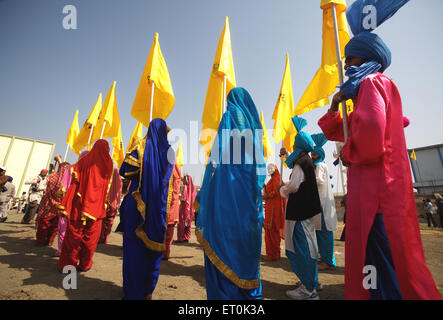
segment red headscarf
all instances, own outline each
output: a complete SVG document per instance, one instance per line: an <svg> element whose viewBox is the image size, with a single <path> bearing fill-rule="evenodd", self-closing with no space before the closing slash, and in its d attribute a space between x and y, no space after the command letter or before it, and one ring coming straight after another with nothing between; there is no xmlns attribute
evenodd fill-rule
<svg viewBox="0 0 443 320"><path fill-rule="evenodd" d="M110 184L113 171L113 163L109 154L109 145L107 141L101 139L96 142L90 152L76 163L72 168L72 182L62 202L60 209L62 209L64 214L75 220L81 218L82 220L89 219L96 220L105 217L105 204ZM74 202L77 210L72 210Z"/></svg>

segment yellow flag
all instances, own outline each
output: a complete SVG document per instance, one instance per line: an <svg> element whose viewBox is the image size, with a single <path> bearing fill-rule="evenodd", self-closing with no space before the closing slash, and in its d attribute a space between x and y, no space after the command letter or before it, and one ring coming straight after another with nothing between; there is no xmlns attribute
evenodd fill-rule
<svg viewBox="0 0 443 320"><path fill-rule="evenodd" d="M95 104L88 117L84 123L75 141L75 148L79 153L84 147L88 145L88 143L91 131L96 126L98 117L102 106L102 94L100 93L98 98ZM92 139L91 142L92 144ZM89 145L88 148L89 150Z"/></svg>
<svg viewBox="0 0 443 320"><path fill-rule="evenodd" d="M346 0L321 0L321 8L323 11L323 25L322 38L323 42L322 49L322 58L321 65L317 72L296 106L295 115L299 115L315 109L329 104L329 96L336 91L336 87L340 84L339 79L335 37L332 12L332 3L334 3L336 8L338 30L339 34L341 58L343 61L344 55L344 48L350 39L347 23L346 14Z"/></svg>
<svg viewBox="0 0 443 320"><path fill-rule="evenodd" d="M119 134L120 122L117 106L115 90L116 82L114 81L111 87L106 96L102 107L98 117L96 125L94 128L91 143L95 140L100 139L103 128L105 125L102 138L104 139L109 138L113 138Z"/></svg>
<svg viewBox="0 0 443 320"><path fill-rule="evenodd" d="M134 141L143 139L143 125L139 120L130 138L126 152L130 152L130 150Z"/></svg>
<svg viewBox="0 0 443 320"><path fill-rule="evenodd" d="M266 129L264 120L263 116L263 112L261 110L260 115L260 121L262 125L263 131L263 142L264 152L265 162L268 157L273 155L273 148L271 143Z"/></svg>
<svg viewBox="0 0 443 320"><path fill-rule="evenodd" d="M417 160L416 157L415 150L412 150L411 155L410 154L411 159L416 160Z"/></svg>
<svg viewBox="0 0 443 320"><path fill-rule="evenodd" d="M156 33L146 64L144 68L134 102L132 107L131 114L134 118L143 123L144 127L149 127L149 122L153 119L158 118L165 120L167 118L174 106L175 100L167 66L161 51L158 39L158 33ZM152 119L150 117L152 83L154 82L154 95Z"/></svg>
<svg viewBox="0 0 443 320"><path fill-rule="evenodd" d="M75 148L75 141L77 137L79 132L78 115L79 110L76 110L76 112L70 128L68 132L66 143L70 146L71 150L76 153L79 154L78 150L76 149Z"/></svg>
<svg viewBox="0 0 443 320"><path fill-rule="evenodd" d="M182 145L182 141L180 140L179 146L177 150L176 159L176 163L178 167L182 166L184 165L183 154Z"/></svg>
<svg viewBox="0 0 443 320"><path fill-rule="evenodd" d="M217 130L223 114L223 104L229 91L236 86L235 75L232 54L229 21L228 16L225 19L225 25L220 37L217 48L212 68L206 95L202 118L203 132L207 129ZM200 138L200 144L205 147L206 155L208 157L212 147L212 143L215 136L212 134L203 134ZM226 96L223 96L224 91L223 87L225 75L226 77Z"/></svg>
<svg viewBox="0 0 443 320"><path fill-rule="evenodd" d="M291 118L294 116L294 106L292 84L290 69L289 56L286 54L286 65L279 95L272 117L275 120L273 134L276 144L283 140L283 146L291 153L294 138L297 133Z"/></svg>
<svg viewBox="0 0 443 320"><path fill-rule="evenodd" d="M118 168L120 168L123 162L125 157L125 153L124 149L122 136L121 131L121 127L119 123L118 134L114 137L111 144L114 148L113 149L112 158L116 164Z"/></svg>

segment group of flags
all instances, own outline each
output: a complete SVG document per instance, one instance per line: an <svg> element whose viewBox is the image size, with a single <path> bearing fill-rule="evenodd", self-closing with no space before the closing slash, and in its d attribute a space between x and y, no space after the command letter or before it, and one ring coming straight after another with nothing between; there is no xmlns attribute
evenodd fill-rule
<svg viewBox="0 0 443 320"><path fill-rule="evenodd" d="M329 98L334 92L339 84L339 73L344 57L344 47L350 39L347 22L346 11L347 7L346 0L321 0L320 7L323 11L322 44L321 64L295 108L294 103L289 57L287 53L283 78L272 117L274 121L273 134L276 143L282 142L283 146L288 150L292 150L292 143L297 132L291 120L293 116L302 114L323 106L329 104ZM166 120L174 107L175 99L168 70L158 40L157 32L144 68L131 111L131 115L138 121L128 144L128 150L136 137L143 138L143 127L149 127L150 121L154 118L161 118ZM236 79L235 75L228 16L220 37L210 75L203 111L202 120L203 130L199 140L208 158L223 114L227 96L230 90L236 86ZM103 103L101 94L80 131L78 127L78 109L68 134L67 143L75 153L79 154L83 148L89 149L92 143L101 138L112 138L113 153L112 158L119 167L122 163L125 155L121 132L121 125L116 102L114 81ZM264 131L263 142L265 159L273 154L273 149L266 131L262 111L260 111L260 118ZM181 140L177 152L177 163L184 164ZM347 106L347 112L352 112L352 102L348 101ZM206 128L211 130L212 134L207 134ZM337 51L336 42L341 47ZM361 2L374 0L357 0Z"/></svg>
<svg viewBox="0 0 443 320"><path fill-rule="evenodd" d="M150 121L154 118L159 118L166 119L174 106L175 101L168 70L159 45L158 38L158 33L156 33L154 39L147 61L145 65L131 111L131 115L138 121L130 138L126 152L129 152L132 145L138 139L143 139L143 127L149 127ZM121 130L121 123L118 111L115 90L116 82L114 81L105 98L103 104L101 92L96 102L88 117L79 131L78 121L78 110L76 110L75 116L71 125L66 142L73 152L80 154L81 150L85 148L89 150L94 142L99 139L113 138L111 144L113 147L112 158L118 167L122 165L125 155ZM182 157L181 142L177 154ZM183 160L179 158L177 163L183 165Z"/></svg>

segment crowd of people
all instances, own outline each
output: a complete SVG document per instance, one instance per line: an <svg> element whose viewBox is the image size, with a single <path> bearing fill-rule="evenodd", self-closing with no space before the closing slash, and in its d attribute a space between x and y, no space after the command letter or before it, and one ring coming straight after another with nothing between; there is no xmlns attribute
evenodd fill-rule
<svg viewBox="0 0 443 320"><path fill-rule="evenodd" d="M36 214L37 243L50 246L58 232L59 270L71 265L84 272L91 268L97 243L107 241L116 213L120 211L120 222L116 229L123 234L123 299L151 299L159 277L161 261L169 259L174 230L177 225L177 243L189 241L195 216L195 236L203 248L207 299L262 299L261 268L262 231L265 230L266 260L280 259L282 238L285 244L285 253L300 283L285 293L289 298L299 300L318 300L322 285L318 279L318 271L334 269L336 265L334 254L334 233L337 229L337 216L328 168L323 147L328 140L345 142L340 154L341 162L348 167L348 188L346 198L345 285L344 299L442 299L424 258L404 132L404 120L400 95L393 81L383 74L391 62L391 54L385 43L375 34L362 32L351 39L345 49L345 67L349 80L334 97L330 108L317 123L323 132L310 135L304 131L308 121L296 115L291 119L297 132L293 142L293 150L280 149L280 157L291 173L288 181L284 182L276 164L266 165L263 152L263 140L255 135L249 137L252 148L241 148L241 163L232 163L233 140L223 138L224 130L261 130L262 126L256 106L247 90L237 87L228 92L227 105L218 129L218 140L208 158L201 188L198 192L190 176L182 177L179 167L167 157L171 147L167 138L169 129L164 119L156 118L151 121L145 139L134 139L120 168L114 169L108 142L101 139L96 141L91 150L83 152L74 165L57 159L58 169L48 176L46 170L27 182L31 185L28 207L21 223L30 223ZM338 109L339 103L347 99L353 99L354 110L349 117L348 140L344 141L343 120ZM365 287L365 268L369 265L377 268L376 285Z"/></svg>

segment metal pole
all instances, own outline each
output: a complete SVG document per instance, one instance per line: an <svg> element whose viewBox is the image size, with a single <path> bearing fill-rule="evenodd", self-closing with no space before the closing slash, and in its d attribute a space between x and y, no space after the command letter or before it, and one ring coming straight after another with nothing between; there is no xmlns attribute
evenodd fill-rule
<svg viewBox="0 0 443 320"><path fill-rule="evenodd" d="M282 185L283 169L283 156L280 156L281 163L280 166L280 185ZM282 144L281 149L283 146L283 142L282 140Z"/></svg>
<svg viewBox="0 0 443 320"><path fill-rule="evenodd" d="M341 161L339 161L339 168L341 180L342 186L343 194L346 194L345 182L344 178L343 167ZM337 157L340 153L339 146L339 143L336 143Z"/></svg>
<svg viewBox="0 0 443 320"><path fill-rule="evenodd" d="M91 126L91 129L88 140L88 144L87 145L89 150L89 147L91 140L94 127L93 123Z"/></svg>
<svg viewBox="0 0 443 320"><path fill-rule="evenodd" d="M226 109L226 75L224 75L223 86L223 113L225 113Z"/></svg>
<svg viewBox="0 0 443 320"><path fill-rule="evenodd" d="M152 81L151 96L150 114L150 116L149 120L150 118L149 124L152 120L153 113L153 109L154 95L155 85L154 81Z"/></svg>
<svg viewBox="0 0 443 320"><path fill-rule="evenodd" d="M103 137L104 132L106 125L106 121L104 121L103 124L102 131L101 132L100 139L104 138Z"/></svg>
<svg viewBox="0 0 443 320"><path fill-rule="evenodd" d="M341 58L340 46L340 42L338 28L338 27L335 4L333 2L332 5L332 11L334 30L335 35L336 51L338 68L340 85L343 85L344 81L343 66ZM346 101L342 101L343 126L344 134L344 140L345 144L348 138L348 133L347 112Z"/></svg>
<svg viewBox="0 0 443 320"><path fill-rule="evenodd" d="M69 148L69 144L68 143L66 149L63 162L67 161L66 160L66 159L68 152Z"/></svg>

